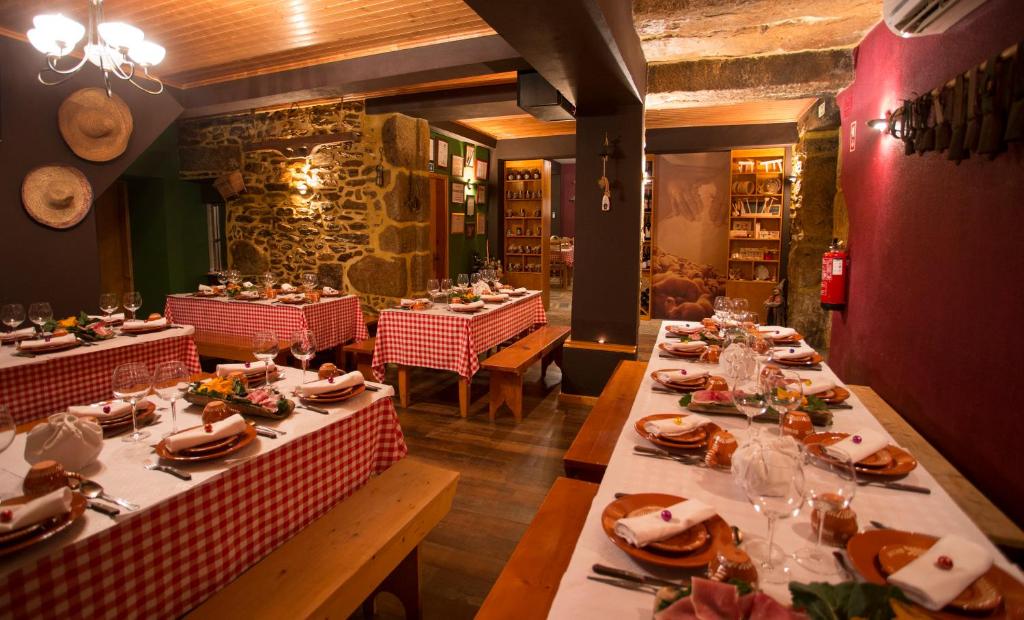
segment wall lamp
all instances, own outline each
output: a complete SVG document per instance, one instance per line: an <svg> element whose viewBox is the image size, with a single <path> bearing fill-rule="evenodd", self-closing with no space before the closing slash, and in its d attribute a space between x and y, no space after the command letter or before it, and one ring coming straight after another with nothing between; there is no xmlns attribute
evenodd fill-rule
<svg viewBox="0 0 1024 620"><path fill-rule="evenodd" d="M900 108L894 111L886 112L885 118L878 118L867 121L868 127L880 132L890 135L898 139L902 139L903 112Z"/></svg>

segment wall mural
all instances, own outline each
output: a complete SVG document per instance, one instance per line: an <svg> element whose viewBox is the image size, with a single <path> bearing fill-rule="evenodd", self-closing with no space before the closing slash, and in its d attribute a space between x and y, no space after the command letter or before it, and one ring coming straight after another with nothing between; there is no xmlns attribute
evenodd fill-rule
<svg viewBox="0 0 1024 620"><path fill-rule="evenodd" d="M730 154L725 152L659 155L657 193L654 229L655 254L652 266L652 314L655 319L698 320L713 315L713 301L715 297L724 294L728 255L727 244Z"/></svg>

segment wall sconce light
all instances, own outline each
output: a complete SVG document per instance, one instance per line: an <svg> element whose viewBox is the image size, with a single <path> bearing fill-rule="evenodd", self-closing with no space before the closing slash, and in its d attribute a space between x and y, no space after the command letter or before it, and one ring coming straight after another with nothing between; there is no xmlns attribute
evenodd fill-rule
<svg viewBox="0 0 1024 620"><path fill-rule="evenodd" d="M599 187L601 188L603 193L602 198L601 211L610 211L610 198L611 194L610 187L610 183L606 175L606 168L608 159L612 153L608 136L606 131L600 155L602 162L602 175L598 182Z"/></svg>
<svg viewBox="0 0 1024 620"><path fill-rule="evenodd" d="M898 139L902 139L902 118L903 116L902 107L894 111L887 111L884 118L878 118L867 121L867 126L875 130L892 136Z"/></svg>
<svg viewBox="0 0 1024 620"><path fill-rule="evenodd" d="M383 162L384 160L384 156L383 147L380 147L379 152L380 156L379 161L375 169L376 173L376 183L378 187L384 187L385 183Z"/></svg>

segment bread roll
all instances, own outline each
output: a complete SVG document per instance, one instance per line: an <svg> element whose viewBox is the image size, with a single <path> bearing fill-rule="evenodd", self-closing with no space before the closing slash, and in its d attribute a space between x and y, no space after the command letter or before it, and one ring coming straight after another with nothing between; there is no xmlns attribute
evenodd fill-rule
<svg viewBox="0 0 1024 620"><path fill-rule="evenodd" d="M318 375L319 379L327 379L333 377L339 376L341 373L335 364L327 362L321 365L318 371Z"/></svg>
<svg viewBox="0 0 1024 620"><path fill-rule="evenodd" d="M231 413L226 404L222 401L213 401L205 405L202 415L202 420L204 424L211 424L231 416Z"/></svg>
<svg viewBox="0 0 1024 620"><path fill-rule="evenodd" d="M147 321L153 321L160 320L163 316L159 313L152 313L148 316Z"/></svg>

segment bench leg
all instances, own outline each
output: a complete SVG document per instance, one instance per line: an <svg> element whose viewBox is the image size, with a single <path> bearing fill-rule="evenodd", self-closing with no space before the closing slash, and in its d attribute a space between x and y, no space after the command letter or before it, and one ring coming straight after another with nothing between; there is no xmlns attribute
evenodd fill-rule
<svg viewBox="0 0 1024 620"><path fill-rule="evenodd" d="M362 611L365 618L373 618L376 613L375 597L381 592L388 592L395 595L403 605L406 619L422 619L422 609L419 585L418 547L415 547L385 579L363 604Z"/></svg>
<svg viewBox="0 0 1024 620"><path fill-rule="evenodd" d="M347 361L347 355L344 350L344 346L349 343L339 343L333 350L334 363L339 368L348 368Z"/></svg>
<svg viewBox="0 0 1024 620"><path fill-rule="evenodd" d="M554 362L561 370L562 366L562 347L560 346L547 353L549 354L543 356L541 363L541 383L545 383L547 368Z"/></svg>
<svg viewBox="0 0 1024 620"><path fill-rule="evenodd" d="M498 410L504 402L511 409L516 422L521 422L522 416L522 376L515 373L496 372L492 370L490 378L489 415L490 420L494 421Z"/></svg>
<svg viewBox="0 0 1024 620"><path fill-rule="evenodd" d="M398 368L398 384L399 400L400 404L403 408L408 407L409 401L409 376L410 370L407 366L399 365Z"/></svg>
<svg viewBox="0 0 1024 620"><path fill-rule="evenodd" d="M471 380L472 379L460 376L458 381L459 403L459 410L461 418L467 418L469 408L471 392Z"/></svg>
<svg viewBox="0 0 1024 620"><path fill-rule="evenodd" d="M369 380L373 380L373 374L371 366L372 360L372 356L356 355L357 364L357 368L363 375L363 376Z"/></svg>

